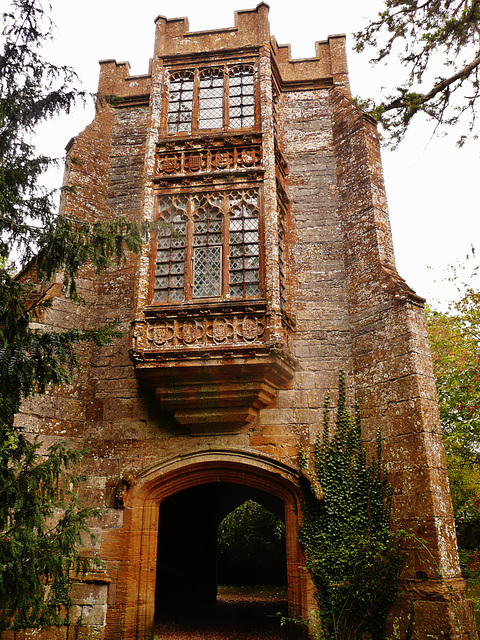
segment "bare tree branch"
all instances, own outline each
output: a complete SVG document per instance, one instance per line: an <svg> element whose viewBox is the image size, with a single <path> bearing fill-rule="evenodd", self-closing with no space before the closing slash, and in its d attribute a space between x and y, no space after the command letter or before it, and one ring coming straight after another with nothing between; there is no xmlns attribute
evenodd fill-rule
<svg viewBox="0 0 480 640"><path fill-rule="evenodd" d="M449 77L450 78L443 79L432 88L429 92L418 98L418 110L425 104L433 99L437 95L443 91L448 87L457 81L465 79L469 76L472 71L480 65L480 53L473 61L458 72ZM382 109L385 112L406 107L412 108L411 102L408 97L413 94L407 94L405 96L394 100L388 104L383 106Z"/></svg>

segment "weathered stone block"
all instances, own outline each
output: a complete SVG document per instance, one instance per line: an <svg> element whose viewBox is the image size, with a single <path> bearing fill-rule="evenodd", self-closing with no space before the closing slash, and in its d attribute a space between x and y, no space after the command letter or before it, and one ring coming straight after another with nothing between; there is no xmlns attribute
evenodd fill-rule
<svg viewBox="0 0 480 640"><path fill-rule="evenodd" d="M73 624L78 624L86 628L96 627L103 628L105 624L107 608L107 604L97 604L89 605L84 604L80 605L73 605L70 611L70 616Z"/></svg>
<svg viewBox="0 0 480 640"><path fill-rule="evenodd" d="M73 603L80 606L85 605L101 605L106 603L107 599L107 585L81 582L77 582L72 585L71 590L71 598Z"/></svg>

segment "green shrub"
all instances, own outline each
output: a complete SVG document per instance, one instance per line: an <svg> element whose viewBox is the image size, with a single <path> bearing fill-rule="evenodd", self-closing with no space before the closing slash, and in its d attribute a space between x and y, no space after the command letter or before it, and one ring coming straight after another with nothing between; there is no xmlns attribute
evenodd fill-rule
<svg viewBox="0 0 480 640"><path fill-rule="evenodd" d="M285 582L286 578L285 539L285 528L284 523L268 510L253 500L248 500L225 517L218 528L219 582L225 584L281 584Z"/></svg>

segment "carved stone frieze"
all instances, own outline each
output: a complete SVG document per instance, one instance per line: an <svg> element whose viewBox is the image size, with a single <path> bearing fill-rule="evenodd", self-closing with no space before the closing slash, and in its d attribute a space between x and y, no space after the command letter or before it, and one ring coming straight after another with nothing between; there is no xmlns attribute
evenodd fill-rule
<svg viewBox="0 0 480 640"><path fill-rule="evenodd" d="M289 353L289 329L282 319L283 336L278 333L278 317L269 311L265 300L233 301L227 303L184 304L152 306L146 308L143 314L133 322L131 358L141 379L154 390L159 404L174 414L175 420L197 435L207 433L237 433L246 427L263 407L269 406L275 399L278 389L287 388L291 382L296 363Z"/></svg>
<svg viewBox="0 0 480 640"><path fill-rule="evenodd" d="M201 306L175 306L151 307L146 310L146 316L132 321L132 358L136 360L164 358L198 357L201 351L203 358L218 357L227 357L240 349L242 353L247 354L247 347L253 353L260 348L272 348L272 318L268 312L264 302L251 304L241 304ZM283 313L281 323L282 336L281 340L287 350L295 323L287 322Z"/></svg>
<svg viewBox="0 0 480 640"><path fill-rule="evenodd" d="M243 136L238 138L232 137L221 139L210 139L188 144L182 143L174 147L168 142L157 145L155 176L158 180L178 176L182 177L193 176L204 173L238 171L244 169L262 169L262 155L261 138L253 136Z"/></svg>
<svg viewBox="0 0 480 640"><path fill-rule="evenodd" d="M242 344L250 344L264 340L266 325L266 319L264 315L248 314L238 316L233 314L214 317L207 317L198 315L200 317L184 319L180 317L176 319L161 320L153 323L143 324L143 330L138 327L137 332L137 347L140 342L143 348L152 349L157 349L177 347L183 348L193 346L222 346Z"/></svg>

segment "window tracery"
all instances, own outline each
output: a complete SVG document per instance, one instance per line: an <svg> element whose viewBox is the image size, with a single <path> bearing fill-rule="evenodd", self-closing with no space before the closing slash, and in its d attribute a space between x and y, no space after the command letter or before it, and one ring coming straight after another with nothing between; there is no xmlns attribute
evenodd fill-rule
<svg viewBox="0 0 480 640"><path fill-rule="evenodd" d="M154 283L153 288L153 302L180 302L193 299L218 298L241 298L258 297L260 293L260 256L258 190L252 188L219 192L163 195L159 197L159 217L163 221L158 232Z"/></svg>

